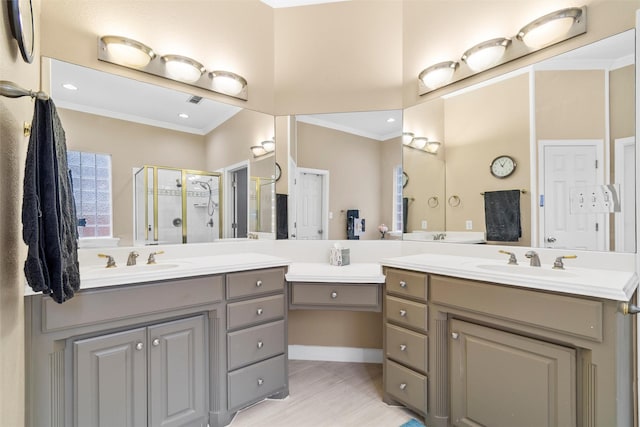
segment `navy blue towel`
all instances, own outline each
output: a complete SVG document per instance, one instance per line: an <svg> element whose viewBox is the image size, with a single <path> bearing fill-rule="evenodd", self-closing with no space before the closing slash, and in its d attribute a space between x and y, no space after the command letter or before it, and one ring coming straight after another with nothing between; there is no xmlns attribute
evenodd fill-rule
<svg viewBox="0 0 640 427"><path fill-rule="evenodd" d="M49 294L56 302L61 303L71 298L80 287L80 281L77 251L77 220L71 180L67 163L66 141L64 132L53 101L36 99L35 107L25 166L23 205L22 209L23 239L28 246L28 253L24 268L27 281L34 291Z"/></svg>
<svg viewBox="0 0 640 427"><path fill-rule="evenodd" d="M521 227L520 204L520 190L506 190L502 191L492 191L484 193L485 216L486 228L486 241L500 241L511 242L518 241L522 234Z"/></svg>

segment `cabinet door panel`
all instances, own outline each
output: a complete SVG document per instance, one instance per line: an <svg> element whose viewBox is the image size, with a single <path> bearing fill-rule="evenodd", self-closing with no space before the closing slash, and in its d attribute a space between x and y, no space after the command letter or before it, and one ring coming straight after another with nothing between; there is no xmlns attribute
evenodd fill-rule
<svg viewBox="0 0 640 427"><path fill-rule="evenodd" d="M147 395L146 334L144 328L87 339L74 342L74 362L75 425L79 427L87 426L104 427L117 426L130 427L143 426L147 424Z"/></svg>
<svg viewBox="0 0 640 427"><path fill-rule="evenodd" d="M576 357L575 350L541 341L453 319L449 325L452 333L450 343L451 407L453 425L461 426L522 427L576 426Z"/></svg>
<svg viewBox="0 0 640 427"><path fill-rule="evenodd" d="M204 356L205 352L204 333L204 316L165 323L149 327L148 334L150 343L149 348L150 373L149 384L149 408L150 426L175 426L194 425L205 420L205 379L206 373Z"/></svg>

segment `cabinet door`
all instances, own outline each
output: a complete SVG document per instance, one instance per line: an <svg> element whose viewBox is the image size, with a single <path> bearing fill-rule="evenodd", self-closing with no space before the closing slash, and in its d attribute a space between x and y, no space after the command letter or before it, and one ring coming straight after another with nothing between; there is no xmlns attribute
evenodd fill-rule
<svg viewBox="0 0 640 427"><path fill-rule="evenodd" d="M100 427L120 426L127 427L145 426L147 422L147 396L146 333L144 328L87 339L74 341L74 389L75 425L79 427L89 426Z"/></svg>
<svg viewBox="0 0 640 427"><path fill-rule="evenodd" d="M197 317L160 324L148 327L149 347L149 412L150 426L178 426L206 424L206 393L205 384L206 374L205 363L204 316Z"/></svg>
<svg viewBox="0 0 640 427"><path fill-rule="evenodd" d="M450 346L451 404L452 423L457 426L525 427L562 426L576 426L576 354L572 349L474 324L452 319L450 323L451 337Z"/></svg>

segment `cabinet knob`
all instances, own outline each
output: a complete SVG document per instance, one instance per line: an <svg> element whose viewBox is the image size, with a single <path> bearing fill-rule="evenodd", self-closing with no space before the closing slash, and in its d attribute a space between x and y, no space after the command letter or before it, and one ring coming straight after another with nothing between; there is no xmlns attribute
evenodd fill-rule
<svg viewBox="0 0 640 427"><path fill-rule="evenodd" d="M459 334L455 332L452 332L451 335L452 339L457 340L459 338Z"/></svg>
<svg viewBox="0 0 640 427"><path fill-rule="evenodd" d="M142 350L144 347L143 343L142 342L138 342L135 347L137 351L138 350Z"/></svg>
<svg viewBox="0 0 640 427"><path fill-rule="evenodd" d="M332 299L336 299L338 297L338 293L336 291L332 291L334 292L331 292L331 297Z"/></svg>
<svg viewBox="0 0 640 427"><path fill-rule="evenodd" d="M262 282L261 280L257 280L256 283L256 287L261 287L263 283Z"/></svg>
<svg viewBox="0 0 640 427"><path fill-rule="evenodd" d="M401 391L402 390L405 390L407 386L407 384L405 383L401 383L399 387Z"/></svg>
<svg viewBox="0 0 640 427"><path fill-rule="evenodd" d="M264 384L264 380L262 378L258 378L257 383L258 386L262 386Z"/></svg>
<svg viewBox="0 0 640 427"><path fill-rule="evenodd" d="M158 345L159 347L160 341L158 338L155 338L154 340L153 338L152 345L157 347Z"/></svg>
<svg viewBox="0 0 640 427"><path fill-rule="evenodd" d="M402 317L406 317L407 313L407 311L403 309L402 308L399 312L400 316Z"/></svg>
<svg viewBox="0 0 640 427"><path fill-rule="evenodd" d="M407 287L407 283L404 281L400 281L399 284L401 288L405 288Z"/></svg>
<svg viewBox="0 0 640 427"><path fill-rule="evenodd" d="M263 314L263 310L262 308L258 308L256 311L257 316L258 315L262 315Z"/></svg>
<svg viewBox="0 0 640 427"><path fill-rule="evenodd" d="M406 351L407 347L405 344L401 344L400 347L400 351Z"/></svg>
<svg viewBox="0 0 640 427"><path fill-rule="evenodd" d="M258 341L257 346L258 349L261 349L263 346L264 345L262 341Z"/></svg>

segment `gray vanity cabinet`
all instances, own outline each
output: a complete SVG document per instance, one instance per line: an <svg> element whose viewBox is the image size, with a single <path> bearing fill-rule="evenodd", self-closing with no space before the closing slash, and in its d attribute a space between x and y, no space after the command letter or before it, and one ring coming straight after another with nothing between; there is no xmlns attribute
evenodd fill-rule
<svg viewBox="0 0 640 427"><path fill-rule="evenodd" d="M450 357L451 417L453 424L457 426L576 426L576 349L569 348L454 319L450 322L451 334Z"/></svg>
<svg viewBox="0 0 640 427"><path fill-rule="evenodd" d="M232 412L268 397L285 398L288 394L287 343L287 325L284 268L275 268L232 273L226 276L227 309L227 409Z"/></svg>
<svg viewBox="0 0 640 427"><path fill-rule="evenodd" d="M190 318L158 324L138 329L74 341L74 389L76 426L167 426L206 425L206 405L204 329L204 316Z"/></svg>

